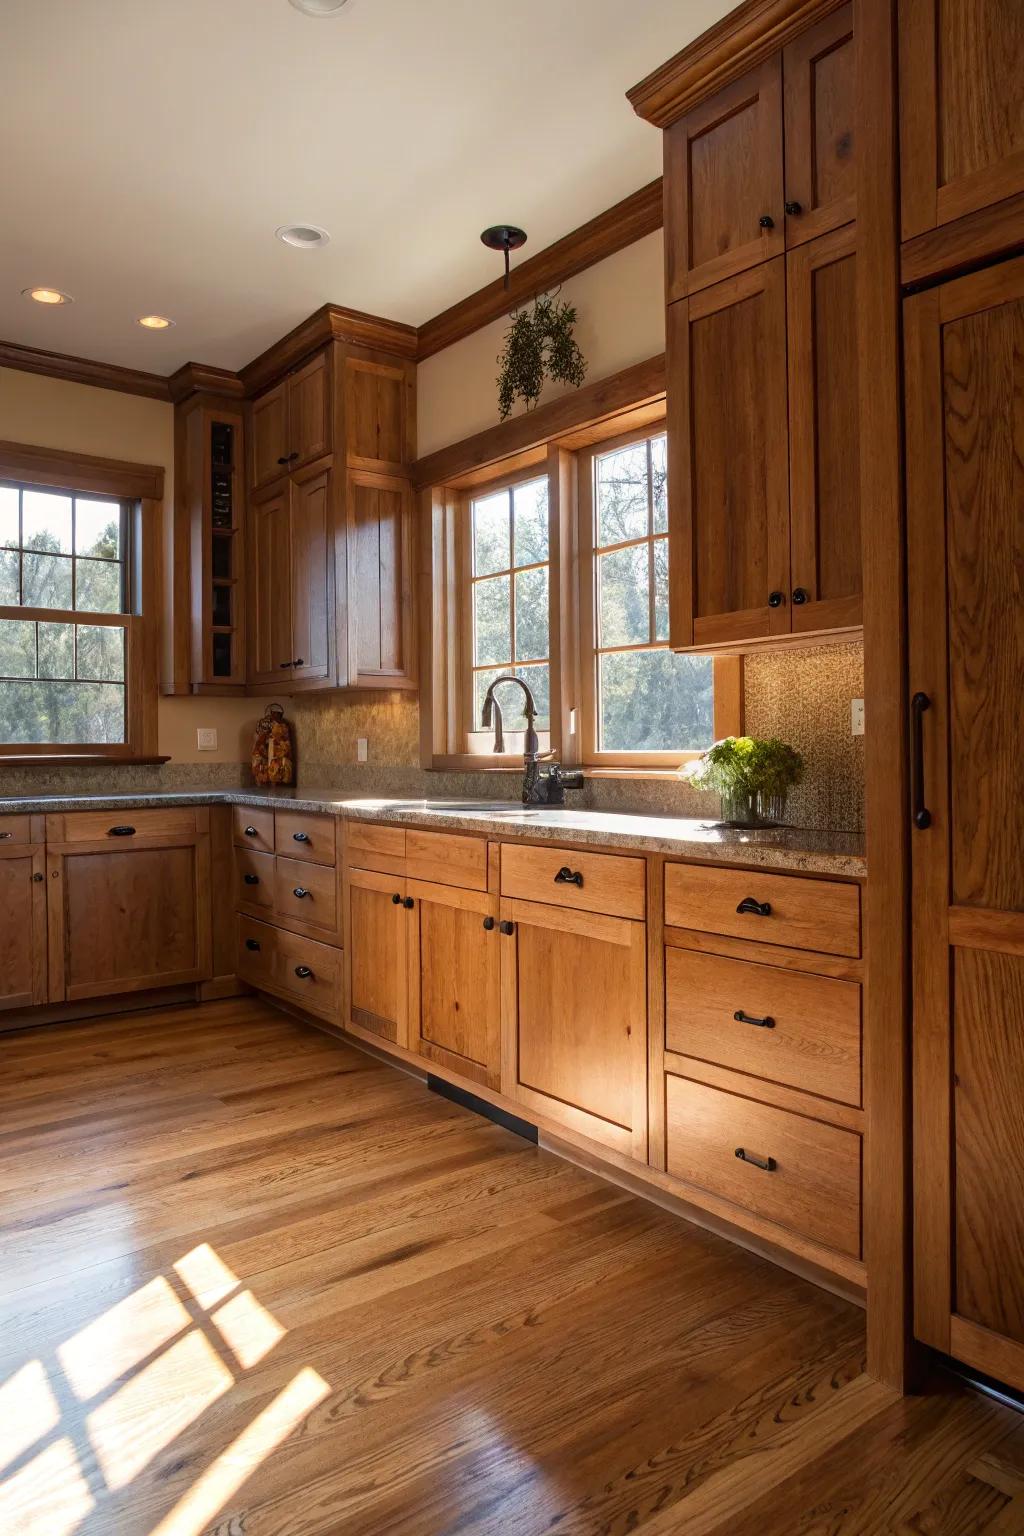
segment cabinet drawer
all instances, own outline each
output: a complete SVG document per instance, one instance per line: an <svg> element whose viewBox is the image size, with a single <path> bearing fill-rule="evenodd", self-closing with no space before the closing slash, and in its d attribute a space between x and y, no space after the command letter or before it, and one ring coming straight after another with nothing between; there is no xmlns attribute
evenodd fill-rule
<svg viewBox="0 0 1024 1536"><path fill-rule="evenodd" d="M274 814L272 810L255 809L235 805L232 809L232 835L234 844L238 847L243 847L264 853L274 853Z"/></svg>
<svg viewBox="0 0 1024 1536"><path fill-rule="evenodd" d="M2 815L0 819L0 850L13 844L23 845L31 842L31 828L29 815Z"/></svg>
<svg viewBox="0 0 1024 1536"><path fill-rule="evenodd" d="M665 955L666 1049L855 1106L861 1103L861 990L858 984L670 947Z"/></svg>
<svg viewBox="0 0 1024 1536"><path fill-rule="evenodd" d="M860 1251L861 1141L859 1135L670 1074L666 1079L666 1124L667 1172L828 1248L859 1258ZM769 1166L760 1168L753 1158Z"/></svg>
<svg viewBox="0 0 1024 1536"><path fill-rule="evenodd" d="M406 872L409 877L432 883L452 885L480 891L487 890L487 843L485 839L446 833L438 833L412 829L406 832Z"/></svg>
<svg viewBox="0 0 1024 1536"><path fill-rule="evenodd" d="M270 979L274 944L277 937L277 931L245 916L238 916L237 921L236 969L238 976L256 986L261 986Z"/></svg>
<svg viewBox="0 0 1024 1536"><path fill-rule="evenodd" d="M245 917L238 917L237 974L251 984L290 998L311 1013L335 1022L340 1021L342 992L342 952L329 946Z"/></svg>
<svg viewBox="0 0 1024 1536"><path fill-rule="evenodd" d="M278 855L333 866L336 861L336 819L332 816L277 810L275 818L275 845Z"/></svg>
<svg viewBox="0 0 1024 1536"><path fill-rule="evenodd" d="M405 874L406 839L407 835L405 828L379 825L358 821L350 820L345 823L345 841L346 857L350 866L400 875Z"/></svg>
<svg viewBox="0 0 1024 1536"><path fill-rule="evenodd" d="M665 924L813 951L853 957L860 955L860 894L858 886L791 876L671 863L665 867Z"/></svg>
<svg viewBox="0 0 1024 1536"><path fill-rule="evenodd" d="M267 853L258 853L239 847L235 853L236 887L236 902L247 905L270 909L274 900L274 855Z"/></svg>
<svg viewBox="0 0 1024 1536"><path fill-rule="evenodd" d="M112 847L122 846L128 848L148 838L179 838L184 841L195 837L209 817L206 808L125 809L73 812L47 817L47 841L54 844L64 843L109 842Z"/></svg>
<svg viewBox="0 0 1024 1536"><path fill-rule="evenodd" d="M501 892L503 896L639 920L645 916L645 863L643 859L581 852L555 847L539 847L505 843L501 849Z"/></svg>
<svg viewBox="0 0 1024 1536"><path fill-rule="evenodd" d="M320 927L330 933L337 933L338 923L337 874L333 866L317 865L308 860L294 859L278 856L274 873L274 909L280 916Z"/></svg>

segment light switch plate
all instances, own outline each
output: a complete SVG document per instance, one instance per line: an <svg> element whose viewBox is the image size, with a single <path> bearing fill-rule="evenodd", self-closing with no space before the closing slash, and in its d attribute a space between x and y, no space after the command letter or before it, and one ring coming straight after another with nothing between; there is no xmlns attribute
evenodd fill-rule
<svg viewBox="0 0 1024 1536"><path fill-rule="evenodd" d="M197 728L197 749L215 751L218 747L218 732L216 728Z"/></svg>
<svg viewBox="0 0 1024 1536"><path fill-rule="evenodd" d="M851 734L855 736L864 736L864 700L856 698L851 701Z"/></svg>
<svg viewBox="0 0 1024 1536"><path fill-rule="evenodd" d="M356 746L357 750L357 762L364 763L368 761L368 742L367 738L357 738Z"/></svg>

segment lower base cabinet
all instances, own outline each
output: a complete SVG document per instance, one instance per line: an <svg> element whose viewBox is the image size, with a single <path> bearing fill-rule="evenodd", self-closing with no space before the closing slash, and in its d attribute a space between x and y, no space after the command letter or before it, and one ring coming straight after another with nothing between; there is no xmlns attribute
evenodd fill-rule
<svg viewBox="0 0 1024 1536"><path fill-rule="evenodd" d="M337 948L241 915L237 918L238 932L236 971L238 976L251 985L293 1002L309 1013L333 1023L340 1023L342 1018L342 954Z"/></svg>
<svg viewBox="0 0 1024 1536"><path fill-rule="evenodd" d="M31 823L39 819L26 816L7 816L0 819L0 1010L26 1008L47 1001L45 853L41 823L38 829L38 841Z"/></svg>
<svg viewBox="0 0 1024 1536"><path fill-rule="evenodd" d="M348 905L348 951L349 959L350 1017L354 1024L388 1042L404 1047L408 1045L407 891L405 878L378 871L348 868L345 885Z"/></svg>
<svg viewBox="0 0 1024 1536"><path fill-rule="evenodd" d="M487 893L409 880L407 897L414 903L408 910L410 1048L430 1061L496 1090L500 1088L500 951L496 897Z"/></svg>

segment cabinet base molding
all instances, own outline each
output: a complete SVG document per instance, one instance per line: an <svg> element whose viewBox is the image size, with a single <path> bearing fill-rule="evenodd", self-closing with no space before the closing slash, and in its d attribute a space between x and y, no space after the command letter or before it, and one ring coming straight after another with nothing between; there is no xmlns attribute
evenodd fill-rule
<svg viewBox="0 0 1024 1536"><path fill-rule="evenodd" d="M203 1001L219 1000L246 994L251 989L234 974L228 974L213 977L208 981L199 983L197 988L198 1000Z"/></svg>
<svg viewBox="0 0 1024 1536"><path fill-rule="evenodd" d="M954 1313L950 1320L950 1335L949 1352L957 1360L989 1377L1004 1383L1018 1392L1024 1392L1024 1345L987 1329Z"/></svg>
<svg viewBox="0 0 1024 1536"><path fill-rule="evenodd" d="M201 983L159 988L145 992L84 998L68 1002L43 1005L27 1009L0 1013L0 1034L49 1025L58 1025L123 1013L138 1013L177 1006L190 1006L213 995L205 993L202 988L215 983ZM216 995L233 996L244 989L236 984L234 991Z"/></svg>
<svg viewBox="0 0 1024 1536"><path fill-rule="evenodd" d="M429 1090L500 1126L525 1140L536 1144L540 1139L537 1125L482 1099L479 1095L460 1088L441 1076L427 1072L426 1083Z"/></svg>

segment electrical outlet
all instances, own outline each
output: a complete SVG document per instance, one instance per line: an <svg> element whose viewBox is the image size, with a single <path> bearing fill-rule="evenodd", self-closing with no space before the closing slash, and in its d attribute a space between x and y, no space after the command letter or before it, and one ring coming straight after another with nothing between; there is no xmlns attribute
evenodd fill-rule
<svg viewBox="0 0 1024 1536"><path fill-rule="evenodd" d="M362 763L366 763L368 759L368 740L365 738L357 738L356 746L357 750L357 762Z"/></svg>
<svg viewBox="0 0 1024 1536"><path fill-rule="evenodd" d="M851 734L855 736L864 736L864 700L856 698L851 701Z"/></svg>
<svg viewBox="0 0 1024 1536"><path fill-rule="evenodd" d="M214 751L218 749L218 733L216 728L197 728L197 750Z"/></svg>

